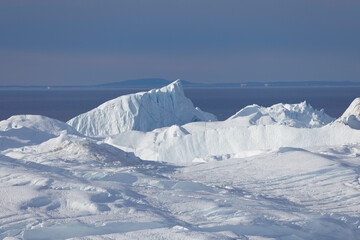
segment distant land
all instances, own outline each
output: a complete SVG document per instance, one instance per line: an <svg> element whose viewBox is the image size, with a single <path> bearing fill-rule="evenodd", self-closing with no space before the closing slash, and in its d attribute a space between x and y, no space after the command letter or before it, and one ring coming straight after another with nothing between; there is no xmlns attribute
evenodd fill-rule
<svg viewBox="0 0 360 240"><path fill-rule="evenodd" d="M195 83L187 81L181 80L182 84L184 88L223 88L246 87L330 87L353 86L360 86L360 82L350 81L312 81L290 82L291 81L283 82L253 82L231 83ZM87 88L85 89L94 88L110 89L113 88L137 88L141 89L152 88L157 88L168 85L171 81L161 78L143 78L139 79L129 80L93 85L0 85L0 89L14 89L18 88L29 89L49 89L53 88L58 89L67 88Z"/></svg>

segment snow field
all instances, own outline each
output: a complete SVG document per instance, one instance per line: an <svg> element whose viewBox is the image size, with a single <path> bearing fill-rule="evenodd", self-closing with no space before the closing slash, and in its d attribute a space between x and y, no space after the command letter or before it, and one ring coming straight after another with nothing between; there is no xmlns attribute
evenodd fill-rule
<svg viewBox="0 0 360 240"><path fill-rule="evenodd" d="M232 158L204 163L195 163L184 166L137 160L135 164L124 163L120 160L111 162L96 159L97 154L92 154L90 148L88 154L81 154L83 160L69 160L68 148L61 148L55 153L56 159L40 145L33 145L28 152L10 157L17 152L22 152L21 148L4 151L0 159L0 186L2 211L0 217L0 237L16 237L22 239L115 239L119 238L130 239L146 236L150 239L162 238L211 239L255 239L259 238L294 239L357 239L359 235L359 204L360 200L359 165L358 159L360 151L360 144L344 145L340 147L286 148L264 152L259 155L240 158ZM73 137L72 142L83 141L82 137Z"/></svg>

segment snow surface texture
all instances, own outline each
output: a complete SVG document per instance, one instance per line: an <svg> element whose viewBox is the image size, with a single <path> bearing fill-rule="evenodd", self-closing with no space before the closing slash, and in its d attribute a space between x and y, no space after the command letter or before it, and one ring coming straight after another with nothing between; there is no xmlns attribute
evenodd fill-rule
<svg viewBox="0 0 360 240"><path fill-rule="evenodd" d="M16 116L0 122L0 239L56 239L282 239L315 239L319 240L344 239L360 239L360 131L339 121L321 127L304 123L297 127L281 124L282 120L250 122L248 115L221 122L199 122L156 129L150 132L130 131L113 136L94 138L83 136L64 123L43 116ZM172 162L176 164L152 161L151 159Z"/></svg>
<svg viewBox="0 0 360 240"><path fill-rule="evenodd" d="M72 126L81 133L88 136L105 136L112 135L130 130L149 131L158 128L168 126L175 124L181 125L189 122L200 121L212 121L217 120L215 116L209 113L205 113L198 108L194 108L193 103L185 96L179 79L169 85L159 89L154 89L148 92L142 92L134 94L125 95L109 101L90 111L80 115L68 121L68 124Z"/></svg>
<svg viewBox="0 0 360 240"><path fill-rule="evenodd" d="M339 121L344 123L352 128L356 129L360 129L360 98L356 98L350 105L344 113L338 120Z"/></svg>
<svg viewBox="0 0 360 240"><path fill-rule="evenodd" d="M267 108L256 105L256 104L248 106L242 109L234 115L227 120L237 119L235 118L241 119L241 121L247 121L249 125L267 125L274 124L305 128L320 127L325 125L336 120L329 116L322 110L319 111L314 109L304 101L298 104L276 104L272 106Z"/></svg>

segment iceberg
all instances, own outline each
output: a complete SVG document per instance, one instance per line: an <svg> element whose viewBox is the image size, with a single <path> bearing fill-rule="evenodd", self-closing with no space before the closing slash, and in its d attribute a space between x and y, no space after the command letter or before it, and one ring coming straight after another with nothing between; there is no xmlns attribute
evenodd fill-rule
<svg viewBox="0 0 360 240"><path fill-rule="evenodd" d="M154 89L147 92L143 92L121 96L115 99L111 100L88 112L80 115L68 121L68 124L72 126L81 133L87 136L106 136L113 135L131 130L146 131L150 131L154 129L174 125L182 125L189 122L202 121L215 121L216 117L212 114L204 112L199 109L194 107L190 99L185 97L180 80L178 80L160 89Z"/></svg>
<svg viewBox="0 0 360 240"><path fill-rule="evenodd" d="M78 134L77 131L67 124L58 120L39 115L16 115L11 117L6 120L0 121L0 131L8 131L18 129L23 129L25 128L40 132L45 132L49 134L58 136L65 131L69 134Z"/></svg>
<svg viewBox="0 0 360 240"><path fill-rule="evenodd" d="M134 154L142 159L169 162L179 164L186 164L191 162L195 159L203 158L208 158L212 156L223 156L229 154L237 154L246 151L265 151L284 147L301 148L317 146L324 146L341 145L355 143L360 143L360 132L340 123L331 124L318 128L298 128L281 125L261 125L245 126L237 124L236 120L208 123L190 123L182 126L184 134L169 137L168 128L157 129L151 132L145 132L131 131L122 133L106 138L105 142L126 151L132 151Z"/></svg>
<svg viewBox="0 0 360 240"><path fill-rule="evenodd" d="M77 131L67 124L63 122L43 116L37 115L17 115L13 116L6 120L0 121L0 150L17 147L25 146L29 145L38 144L49 139L60 135L65 133L67 134L80 135Z"/></svg>
<svg viewBox="0 0 360 240"><path fill-rule="evenodd" d="M360 97L359 97L355 99L354 99L350 105L343 114L337 121L341 122L355 129L360 129Z"/></svg>
<svg viewBox="0 0 360 240"><path fill-rule="evenodd" d="M290 126L292 127L307 128L320 127L326 125L336 120L325 113L323 109L319 110L313 109L313 107L304 101L297 104L284 104L280 103L269 107L268 108L256 105L256 104L247 106L239 111L228 119L229 120L237 119L238 121L242 121L248 125L269 125L273 124Z"/></svg>
<svg viewBox="0 0 360 240"><path fill-rule="evenodd" d="M39 144L35 144L24 148L14 148L2 151L2 154L9 157L20 158L27 161L39 163L50 162L52 166L60 166L64 164L68 165L83 165L88 164L92 165L101 164L110 164L118 166L128 166L137 164L141 161L132 153L128 153L105 143L97 142L89 138L70 134L62 133L60 135L45 141Z"/></svg>

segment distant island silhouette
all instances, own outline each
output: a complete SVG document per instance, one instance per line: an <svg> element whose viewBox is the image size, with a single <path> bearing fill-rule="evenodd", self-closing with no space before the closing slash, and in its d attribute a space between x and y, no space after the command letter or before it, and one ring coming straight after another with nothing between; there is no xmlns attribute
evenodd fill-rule
<svg viewBox="0 0 360 240"><path fill-rule="evenodd" d="M181 80L183 88L223 88L246 87L330 87L353 86L360 86L360 82L352 81L294 81L256 82L250 82L228 83L198 83ZM21 88L30 89L34 88L39 89L68 88L136 88L143 89L158 88L170 84L172 81L162 78L139 78L141 79L126 80L122 81L91 85L0 85L1 89Z"/></svg>

